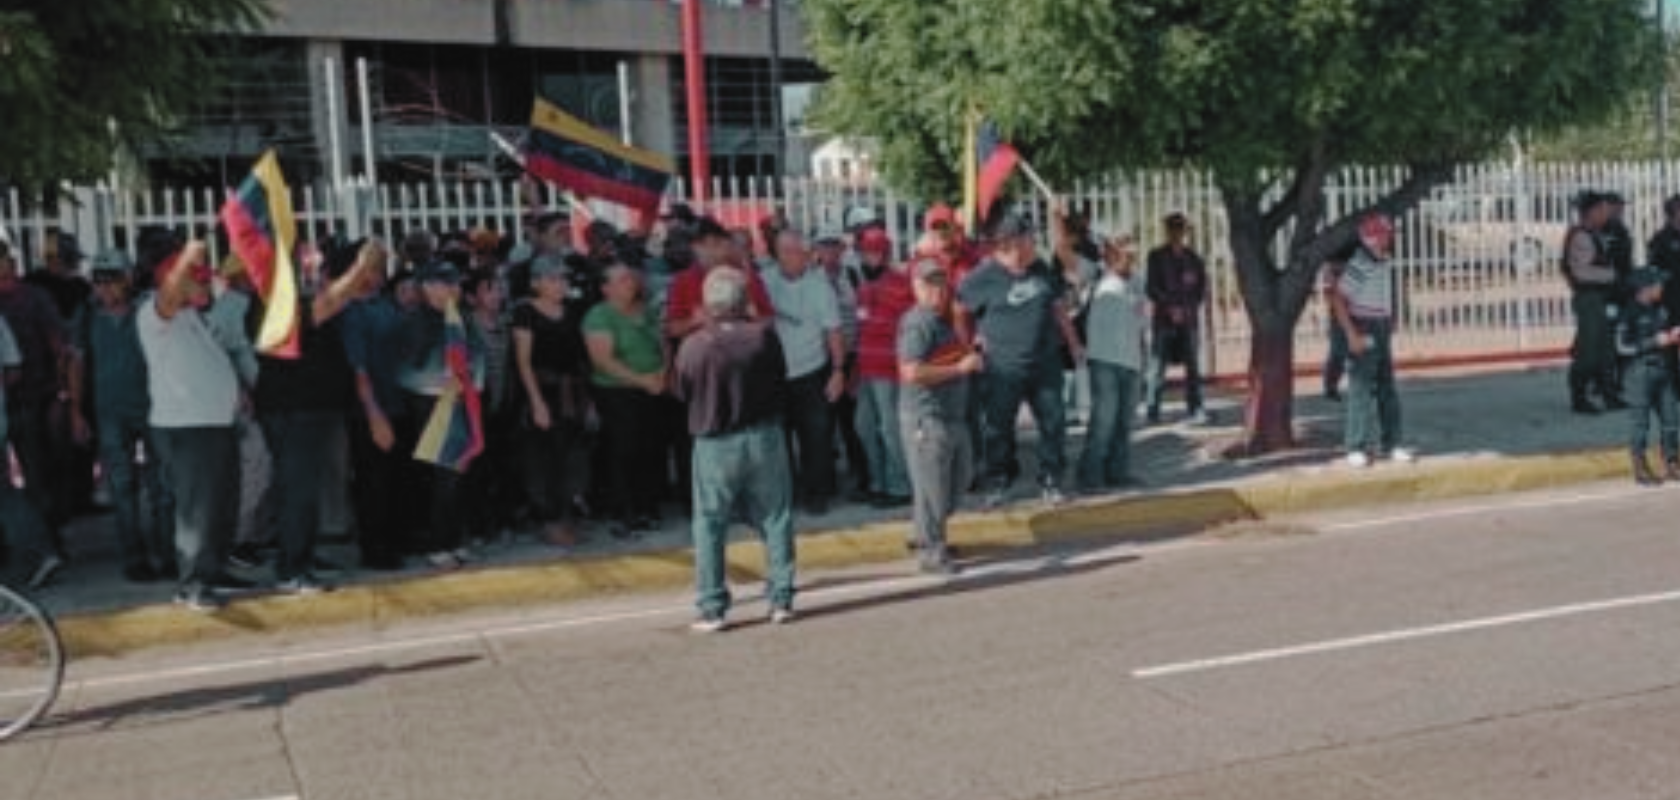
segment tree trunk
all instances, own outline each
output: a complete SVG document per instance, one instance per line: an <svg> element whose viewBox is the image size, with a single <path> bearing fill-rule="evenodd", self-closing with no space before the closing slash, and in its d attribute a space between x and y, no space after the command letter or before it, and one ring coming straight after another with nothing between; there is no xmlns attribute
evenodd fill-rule
<svg viewBox="0 0 1680 800"><path fill-rule="evenodd" d="M1294 363L1294 322L1267 317L1254 317L1251 326L1251 348L1248 375L1248 395L1245 411L1245 453L1255 455L1294 447L1293 415ZM1266 318L1281 324L1263 324Z"/></svg>

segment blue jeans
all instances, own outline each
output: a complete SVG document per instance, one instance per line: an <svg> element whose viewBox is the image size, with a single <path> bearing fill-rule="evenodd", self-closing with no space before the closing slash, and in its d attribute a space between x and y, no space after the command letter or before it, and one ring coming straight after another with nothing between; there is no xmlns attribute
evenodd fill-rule
<svg viewBox="0 0 1680 800"><path fill-rule="evenodd" d="M1029 405L1037 430L1038 483L1044 487L1059 487L1064 469L1065 413L1060 364L1056 362L1033 373L1019 374L992 372L984 374L980 385L984 396L984 456L987 480L993 491L1007 488L1016 457L1016 417L1023 401Z"/></svg>
<svg viewBox="0 0 1680 800"><path fill-rule="evenodd" d="M873 378L862 380L858 390L855 428L861 440L868 464L869 488L872 492L899 497L909 496L911 491L907 470L906 456L897 416L899 387L895 381Z"/></svg>
<svg viewBox="0 0 1680 800"><path fill-rule="evenodd" d="M792 486L785 440L780 424L771 422L728 434L695 438L692 459L694 512L692 522L698 608L702 616L721 618L730 609L731 597L726 578L726 553L729 526L738 505L743 505L750 523L756 526L763 539L767 558L767 593L773 608L791 608L795 589L795 552L792 504Z"/></svg>
<svg viewBox="0 0 1680 800"><path fill-rule="evenodd" d="M1085 447L1079 467L1079 481L1082 488L1118 487L1130 479L1130 441L1139 392L1140 375L1136 369L1092 359L1087 364L1091 385L1092 409Z"/></svg>
<svg viewBox="0 0 1680 800"><path fill-rule="evenodd" d="M114 507L119 547L126 567L135 568L143 566L158 569L174 563L172 551L174 513L172 496L161 480L160 455L144 413L126 414L101 412L97 418L99 456ZM152 520L141 520L142 493L150 500ZM137 463L138 450L143 446L147 455L147 464L142 466Z"/></svg>
<svg viewBox="0 0 1680 800"><path fill-rule="evenodd" d="M1382 453L1391 450L1400 443L1401 412L1395 383L1391 344L1392 324L1389 320L1354 318L1355 328L1370 341L1362 354L1352 356L1350 349L1345 436L1345 447L1348 452Z"/></svg>
<svg viewBox="0 0 1680 800"><path fill-rule="evenodd" d="M1332 397L1337 395L1346 372L1349 353L1346 332L1333 318L1329 321L1328 340L1328 351L1323 368L1323 386L1325 395Z"/></svg>

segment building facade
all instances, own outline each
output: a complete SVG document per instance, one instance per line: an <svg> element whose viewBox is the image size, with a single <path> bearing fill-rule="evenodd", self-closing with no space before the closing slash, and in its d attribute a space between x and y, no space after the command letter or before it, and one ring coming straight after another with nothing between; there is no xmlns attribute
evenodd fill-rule
<svg viewBox="0 0 1680 800"><path fill-rule="evenodd" d="M686 95L680 0L272 0L273 19L254 36L227 37L215 44L215 67L201 106L187 113L186 136L145 156L150 174L173 184L227 185L243 173L252 158L271 146L279 150L288 173L301 180L366 174L369 142L381 180L414 180L501 175L511 168L491 139L491 131L516 140L529 117L533 97L541 95L603 129L628 135L635 144L670 154L688 172ZM822 77L809 58L795 2L785 2L775 21L764 0L706 0L703 22L712 174L764 177L805 171L807 143L787 131L799 125L802 104Z"/></svg>

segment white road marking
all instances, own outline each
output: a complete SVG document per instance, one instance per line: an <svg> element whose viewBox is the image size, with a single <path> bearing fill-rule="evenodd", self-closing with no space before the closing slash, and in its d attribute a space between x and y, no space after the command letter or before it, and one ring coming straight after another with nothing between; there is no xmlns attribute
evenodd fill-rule
<svg viewBox="0 0 1680 800"><path fill-rule="evenodd" d="M1515 613L1376 633L1144 668L1132 671L1132 677L1139 679L1152 679L1378 646L1402 642L1621 610L1680 602L1680 590L1550 607Z"/></svg>

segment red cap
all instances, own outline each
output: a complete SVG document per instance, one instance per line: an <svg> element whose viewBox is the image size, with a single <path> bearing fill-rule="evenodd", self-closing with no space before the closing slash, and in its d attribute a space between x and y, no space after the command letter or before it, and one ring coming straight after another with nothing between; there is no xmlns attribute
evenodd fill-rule
<svg viewBox="0 0 1680 800"><path fill-rule="evenodd" d="M890 252L892 248L891 238L884 229L871 227L864 230L860 233L857 246L860 251L883 252Z"/></svg>
<svg viewBox="0 0 1680 800"><path fill-rule="evenodd" d="M943 203L937 203L928 210L924 222L924 230L933 230L940 225L957 226L958 220L955 211L949 206Z"/></svg>
<svg viewBox="0 0 1680 800"><path fill-rule="evenodd" d="M1358 236L1366 243L1389 241L1394 232L1394 225L1387 215L1380 213L1371 213L1361 219L1358 229Z"/></svg>

